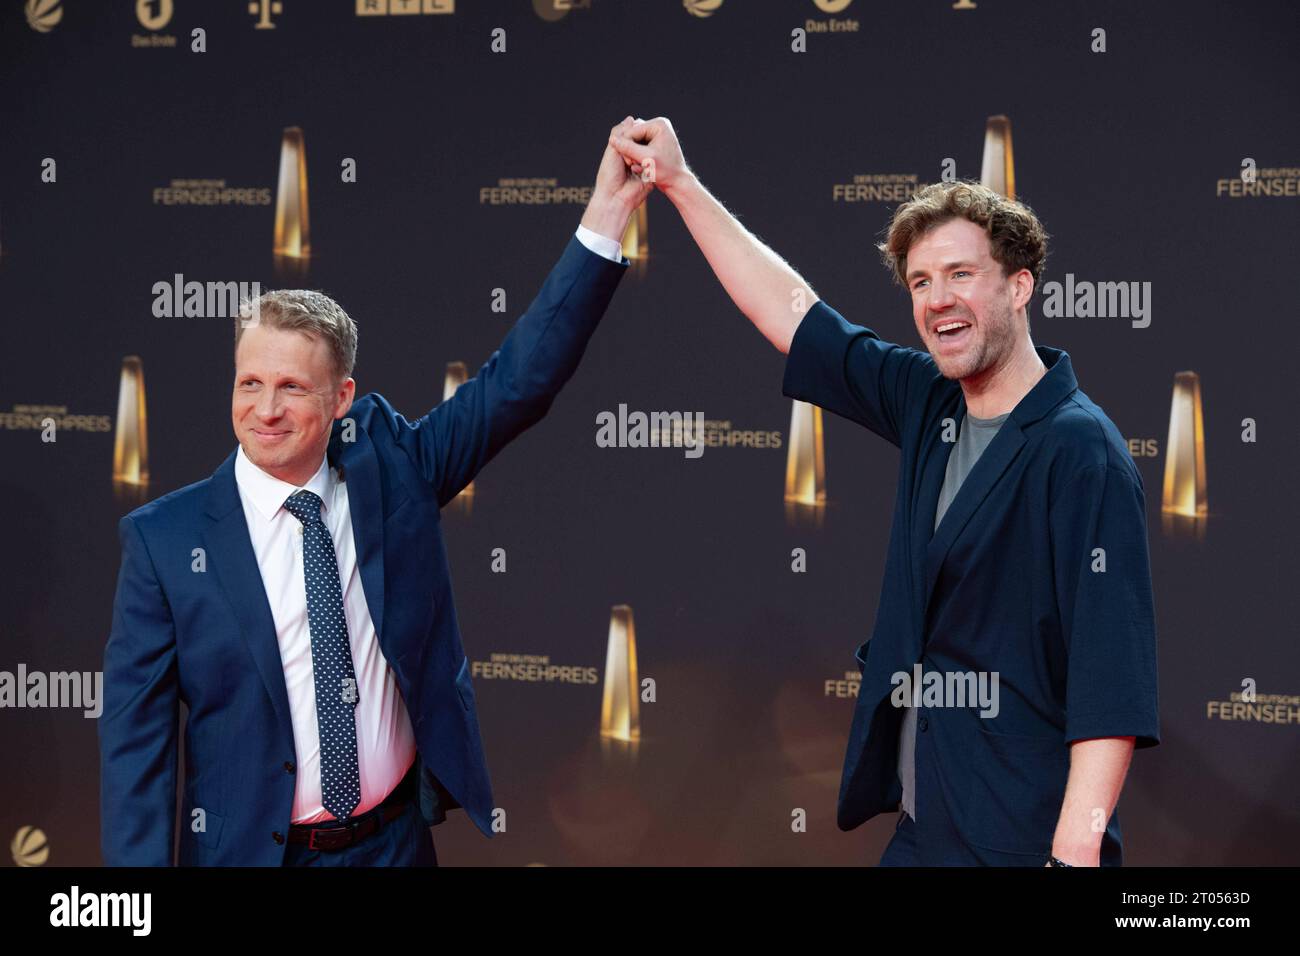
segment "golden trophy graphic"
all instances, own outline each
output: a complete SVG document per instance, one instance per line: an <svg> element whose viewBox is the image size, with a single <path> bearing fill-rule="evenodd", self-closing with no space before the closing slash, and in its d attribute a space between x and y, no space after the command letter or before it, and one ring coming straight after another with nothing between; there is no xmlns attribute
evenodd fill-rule
<svg viewBox="0 0 1300 956"><path fill-rule="evenodd" d="M627 259L634 261L645 259L648 255L648 222L646 204L642 203L636 210L629 221L622 239L622 253Z"/></svg>
<svg viewBox="0 0 1300 956"><path fill-rule="evenodd" d="M639 709L639 691L635 631L632 609L627 605L617 605L612 608L607 648L602 704L600 733L602 741L611 740L633 745L640 740Z"/></svg>
<svg viewBox="0 0 1300 956"><path fill-rule="evenodd" d="M273 251L278 273L295 278L305 275L311 252L307 176L303 130L298 127L287 127L283 133L277 190Z"/></svg>
<svg viewBox="0 0 1300 956"><path fill-rule="evenodd" d="M792 410L784 495L787 518L791 524L798 524L802 519L811 518L816 525L820 526L826 500L823 427L822 408L796 399L792 401Z"/></svg>
<svg viewBox="0 0 1300 956"><path fill-rule="evenodd" d="M1199 538L1204 536L1208 507L1207 501L1203 411L1199 376L1194 371L1182 371L1175 374L1168 431L1162 500L1162 526L1166 533L1193 533Z"/></svg>
<svg viewBox="0 0 1300 956"><path fill-rule="evenodd" d="M113 483L119 497L131 501L142 498L149 481L146 402L142 363L139 356L131 355L123 359L120 378L113 460Z"/></svg>
<svg viewBox="0 0 1300 956"><path fill-rule="evenodd" d="M622 255L629 260L629 273L639 278L645 275L649 260L647 203L642 203L631 216L622 239Z"/></svg>
<svg viewBox="0 0 1300 956"><path fill-rule="evenodd" d="M1009 199L1015 200L1015 183L1013 153L1010 120L1006 115L996 115L987 118L981 173L981 183Z"/></svg>

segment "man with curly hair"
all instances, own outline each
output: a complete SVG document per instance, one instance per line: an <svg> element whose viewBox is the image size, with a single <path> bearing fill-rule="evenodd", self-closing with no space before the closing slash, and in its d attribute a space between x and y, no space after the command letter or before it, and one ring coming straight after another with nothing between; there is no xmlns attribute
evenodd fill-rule
<svg viewBox="0 0 1300 956"><path fill-rule="evenodd" d="M888 343L869 328L850 324L818 297L800 275L727 212L687 166L670 121L659 118L616 128L610 139L630 168L668 196L735 304L786 357L783 391L865 426L901 449L899 481L887 562L873 637L856 651L862 675L841 781L837 824L846 831L885 811L901 810L880 865L1120 865L1122 858L1117 802L1134 748L1159 743L1155 634L1143 484L1116 426L1079 388L1066 351L1032 344L1027 310L1047 257L1047 235L1031 209L974 182L929 185L896 210L880 250L895 279L911 296L913 318L924 350Z"/></svg>

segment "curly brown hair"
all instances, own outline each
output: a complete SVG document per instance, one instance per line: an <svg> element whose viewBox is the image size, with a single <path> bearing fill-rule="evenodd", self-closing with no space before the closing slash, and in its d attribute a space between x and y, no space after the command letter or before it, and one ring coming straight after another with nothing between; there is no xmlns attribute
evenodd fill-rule
<svg viewBox="0 0 1300 956"><path fill-rule="evenodd" d="M992 258L1001 264L1005 277L1027 268L1033 276L1036 289L1040 288L1046 260L1048 236L1032 209L1026 204L1009 199L976 181L958 181L931 184L922 189L910 200L897 208L881 242L876 245L898 285L906 289L907 253L913 243L934 228L953 219L966 219L982 227L989 237Z"/></svg>

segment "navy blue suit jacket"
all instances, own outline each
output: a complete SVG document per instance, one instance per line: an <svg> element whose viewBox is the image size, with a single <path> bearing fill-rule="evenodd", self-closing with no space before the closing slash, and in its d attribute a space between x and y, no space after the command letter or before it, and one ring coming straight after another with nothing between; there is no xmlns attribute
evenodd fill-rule
<svg viewBox="0 0 1300 956"><path fill-rule="evenodd" d="M788 353L783 392L859 423L900 448L899 477L885 571L874 630L855 653L862 671L839 793L838 824L845 831L899 805L898 738L904 711L892 703L894 676L920 662L924 671L999 673L998 715L981 718L979 708L921 707L917 729L917 822L923 835L929 822L949 831L986 862L1043 864L1050 852L1067 782L1072 741L1133 735L1136 749L1158 745L1156 645L1143 484L1123 439L1106 414L1079 389L1067 352L1037 346L1048 372L1015 407L965 479L937 529L933 518L954 441L944 441L944 419L959 425L966 410L961 384L943 377L928 352L882 341L872 330L850 324L822 301L801 320ZM1118 814L1111 814L1102 838L1102 864L1118 864L1122 858ZM1098 549L1104 549L1105 571L1096 571ZM929 846L933 860L943 856L943 846Z"/></svg>
<svg viewBox="0 0 1300 956"><path fill-rule="evenodd" d="M281 865L295 790L295 748L276 632L238 494L233 451L212 476L154 500L120 519L122 561L104 664L105 704L98 724L101 750L101 846L108 865L171 865L176 803L179 701L188 705L179 861L183 865ZM335 422L326 456L346 480L362 586L377 636L411 718L421 766L422 812L437 823L449 808L462 807L481 832L491 837L492 794L475 711L475 700L457 621L438 513L511 439L542 418L576 367L627 266L594 254L573 237L528 309L475 376L424 416L408 422L377 392L356 399L346 418ZM205 551L206 572L193 571L195 548ZM195 833L193 808L204 810L206 826ZM354 441L343 441L346 420L355 422Z"/></svg>

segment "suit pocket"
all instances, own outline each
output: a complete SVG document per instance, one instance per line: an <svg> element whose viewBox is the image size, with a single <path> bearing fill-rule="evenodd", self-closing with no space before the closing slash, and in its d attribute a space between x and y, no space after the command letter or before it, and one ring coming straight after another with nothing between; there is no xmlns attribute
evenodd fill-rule
<svg viewBox="0 0 1300 956"><path fill-rule="evenodd" d="M983 848L1017 854L1040 854L1046 859L1059 818L1069 766L1069 752L1062 738L997 733L980 728L969 755L970 785L964 794L964 829L970 843Z"/></svg>
<svg viewBox="0 0 1300 956"><path fill-rule="evenodd" d="M475 703L474 693L470 678L468 656L463 659L455 680L456 688L461 700L462 704L467 711L473 711Z"/></svg>
<svg viewBox="0 0 1300 956"><path fill-rule="evenodd" d="M195 842L214 850L219 844L224 822L224 816L204 807L201 802L195 802L187 812L187 816L183 824L190 832L191 837Z"/></svg>

